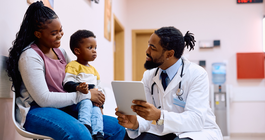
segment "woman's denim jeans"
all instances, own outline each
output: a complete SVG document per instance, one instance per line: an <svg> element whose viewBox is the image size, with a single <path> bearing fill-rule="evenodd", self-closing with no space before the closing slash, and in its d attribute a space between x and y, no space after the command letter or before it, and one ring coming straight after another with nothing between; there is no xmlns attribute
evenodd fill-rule
<svg viewBox="0 0 265 140"><path fill-rule="evenodd" d="M88 129L81 123L76 119L78 114L77 110L71 110L68 108L73 108L74 105L60 109L44 107L39 107L36 103L32 103L31 108L26 117L26 121L24 125L24 127L27 131L51 137L56 140L92 140L91 134L90 133ZM124 127L123 127L118 124L118 120L114 117L103 115L104 135L104 139L107 140L123 140L124 137L126 132Z"/></svg>

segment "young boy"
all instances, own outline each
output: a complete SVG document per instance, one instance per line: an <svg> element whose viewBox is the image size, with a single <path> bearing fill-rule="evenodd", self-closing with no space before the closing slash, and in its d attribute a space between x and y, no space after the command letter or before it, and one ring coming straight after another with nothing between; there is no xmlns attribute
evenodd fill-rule
<svg viewBox="0 0 265 140"><path fill-rule="evenodd" d="M97 57L96 47L97 49L97 44L95 38L96 38L92 31L84 30L78 30L71 36L70 41L70 45L71 51L76 55L77 59L68 63L65 70L66 74L63 84L64 89L69 92L75 92L73 91L81 92L85 94L91 94L91 100L86 99L77 104L78 108L78 120L86 126L92 135L94 140L104 140L103 133L103 119L101 111L100 106L102 106L105 100L105 97L100 87L100 78L99 74L95 68L87 62L92 61ZM92 97L94 102L92 102Z"/></svg>

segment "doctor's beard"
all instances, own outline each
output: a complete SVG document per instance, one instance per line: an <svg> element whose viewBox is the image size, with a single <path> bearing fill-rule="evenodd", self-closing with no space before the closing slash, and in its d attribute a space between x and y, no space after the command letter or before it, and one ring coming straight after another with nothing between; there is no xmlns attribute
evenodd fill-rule
<svg viewBox="0 0 265 140"><path fill-rule="evenodd" d="M152 59L150 60L152 61L146 61L144 65L145 69L150 70L150 69L155 68L161 65L162 63L163 65L163 61L159 62L156 62L149 54L145 54ZM162 58L163 54L162 54L158 60L160 60Z"/></svg>

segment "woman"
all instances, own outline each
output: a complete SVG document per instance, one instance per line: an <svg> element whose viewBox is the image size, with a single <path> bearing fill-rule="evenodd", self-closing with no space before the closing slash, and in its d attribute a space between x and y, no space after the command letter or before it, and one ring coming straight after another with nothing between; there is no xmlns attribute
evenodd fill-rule
<svg viewBox="0 0 265 140"><path fill-rule="evenodd" d="M85 140L92 139L89 130L75 118L77 114L78 103L82 100L88 98L93 101L96 102L104 100L99 91L97 93L85 94L73 92L69 93L63 91L62 82L65 75L65 66L69 61L68 57L64 50L59 48L60 46L60 40L63 35L62 27L59 19L55 12L49 8L44 6L42 2L37 1L29 6L25 14L19 31L16 36L9 54L7 71L12 80L15 92L17 97L16 102L18 107L16 110L16 119L27 131L51 137L57 140ZM103 115L104 131L104 138L110 140L123 139L125 133L125 129L119 125L116 118Z"/></svg>

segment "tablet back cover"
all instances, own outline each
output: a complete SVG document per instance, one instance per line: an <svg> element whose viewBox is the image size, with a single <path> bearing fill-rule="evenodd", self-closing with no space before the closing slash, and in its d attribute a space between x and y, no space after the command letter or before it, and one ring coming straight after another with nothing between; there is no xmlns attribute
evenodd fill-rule
<svg viewBox="0 0 265 140"><path fill-rule="evenodd" d="M119 112L120 112L127 115L136 115L136 113L132 111L131 106L132 105L133 105L132 101L135 100L141 100L146 101L146 98L144 89L144 85L142 81L112 81L112 86L116 102L118 109L119 107Z"/></svg>

